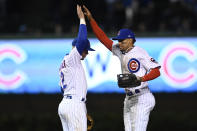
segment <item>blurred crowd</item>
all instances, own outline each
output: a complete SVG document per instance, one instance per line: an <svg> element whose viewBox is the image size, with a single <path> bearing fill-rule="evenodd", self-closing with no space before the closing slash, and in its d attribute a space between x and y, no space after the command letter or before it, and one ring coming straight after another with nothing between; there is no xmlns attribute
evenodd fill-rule
<svg viewBox="0 0 197 131"><path fill-rule="evenodd" d="M193 32L197 32L197 0L84 0L85 5L89 8L93 15L96 20L107 33L111 33L116 32L121 28L129 28L137 32L171 32L179 34L185 34ZM0 34L34 34L38 35L47 34L54 34L60 36L65 34L76 33L78 25L78 21L76 13L76 1L74 0L9 0L0 0ZM92 30L89 28L89 33Z"/></svg>

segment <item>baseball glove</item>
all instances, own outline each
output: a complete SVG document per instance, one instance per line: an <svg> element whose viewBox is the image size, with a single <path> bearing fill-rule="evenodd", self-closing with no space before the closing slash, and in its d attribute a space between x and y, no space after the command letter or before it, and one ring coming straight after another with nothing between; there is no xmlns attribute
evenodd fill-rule
<svg viewBox="0 0 197 131"><path fill-rule="evenodd" d="M94 122L92 118L88 113L87 116L87 131L90 131L93 127Z"/></svg>
<svg viewBox="0 0 197 131"><path fill-rule="evenodd" d="M134 74L118 74L117 76L118 82L118 86L121 88L125 88L136 87L141 85L141 81L137 79L136 75Z"/></svg>

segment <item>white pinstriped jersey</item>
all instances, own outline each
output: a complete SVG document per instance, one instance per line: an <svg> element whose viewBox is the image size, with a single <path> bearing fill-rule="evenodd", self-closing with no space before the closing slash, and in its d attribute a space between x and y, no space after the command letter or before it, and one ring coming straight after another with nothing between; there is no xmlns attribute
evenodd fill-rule
<svg viewBox="0 0 197 131"><path fill-rule="evenodd" d="M112 48L112 50L113 54L117 56L120 59L121 63L122 72L123 74L128 73L132 73L136 75L137 76L141 77L148 73L152 68L159 67L160 65L151 57L148 54L145 50L137 46L135 46L128 52L124 54L122 54L122 53L117 45L119 44L114 44ZM139 89L148 86L148 82L142 82L140 86L134 88L137 89ZM131 88L127 88L127 90L131 90Z"/></svg>
<svg viewBox="0 0 197 131"><path fill-rule="evenodd" d="M69 94L74 95L80 98L85 98L86 100L87 88L87 82L84 69L83 68L81 61L82 56L81 56L77 50L77 48L76 47L71 50L70 54L66 55L63 60L59 71L60 76L61 80L60 81L60 85L64 92L64 95Z"/></svg>
<svg viewBox="0 0 197 131"><path fill-rule="evenodd" d="M124 119L125 131L146 131L147 126L149 119L149 115L155 105L155 99L154 97L147 86L148 86L148 82L141 82L141 85L133 88L126 88L125 90L126 92L130 91L135 93L136 89L140 89L140 93L142 93L142 94L130 96L126 95L124 103ZM136 75L137 76L141 77L145 75L153 68L160 67L160 65L151 57L148 54L145 50L137 46L133 47L130 51L124 54L120 51L119 46L118 47L116 43L114 46L113 44L112 50L113 54L117 56L120 59L121 63L122 72L123 74L128 73L132 73Z"/></svg>

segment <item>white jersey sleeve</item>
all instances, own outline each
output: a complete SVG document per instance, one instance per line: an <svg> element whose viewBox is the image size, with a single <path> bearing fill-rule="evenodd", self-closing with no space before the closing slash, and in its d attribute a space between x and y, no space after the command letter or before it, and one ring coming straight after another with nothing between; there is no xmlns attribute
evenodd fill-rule
<svg viewBox="0 0 197 131"><path fill-rule="evenodd" d="M78 63L80 63L80 60L82 57L79 53L76 47L74 47L71 51L69 55L68 61L69 59L70 62L68 63L72 65L70 66L73 66Z"/></svg>
<svg viewBox="0 0 197 131"><path fill-rule="evenodd" d="M137 52L140 52L140 62L144 67L147 71L151 71L149 70L157 67L161 68L160 67L160 63L159 65L158 63L155 59L150 56L149 55L144 49L138 47L139 51Z"/></svg>
<svg viewBox="0 0 197 131"><path fill-rule="evenodd" d="M120 50L118 43L117 44L113 44L112 47L112 51L113 55L117 56L120 60L121 59L122 53Z"/></svg>

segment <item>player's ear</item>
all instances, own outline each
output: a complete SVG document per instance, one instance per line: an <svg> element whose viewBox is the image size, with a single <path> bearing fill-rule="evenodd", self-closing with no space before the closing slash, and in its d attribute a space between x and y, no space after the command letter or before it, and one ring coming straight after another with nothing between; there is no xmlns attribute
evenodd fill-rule
<svg viewBox="0 0 197 131"><path fill-rule="evenodd" d="M132 42L133 44L133 39L129 39L131 43Z"/></svg>
<svg viewBox="0 0 197 131"><path fill-rule="evenodd" d="M129 42L133 44L134 44L134 39L129 39L130 41Z"/></svg>

